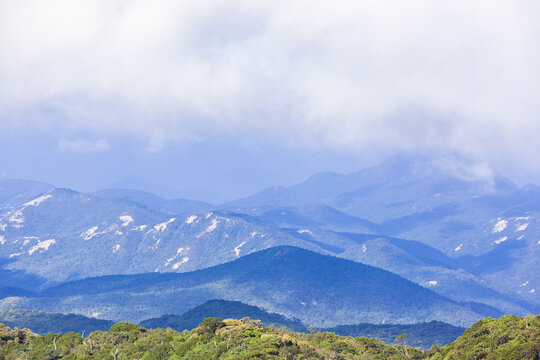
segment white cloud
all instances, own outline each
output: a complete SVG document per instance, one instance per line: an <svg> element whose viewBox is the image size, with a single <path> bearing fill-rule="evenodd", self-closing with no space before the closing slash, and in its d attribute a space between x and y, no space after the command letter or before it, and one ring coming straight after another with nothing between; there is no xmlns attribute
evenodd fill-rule
<svg viewBox="0 0 540 360"><path fill-rule="evenodd" d="M72 140L64 139L60 140L57 145L57 150L60 152L74 152L81 153L98 152L102 152L110 150L110 145L105 139L101 139L94 141L82 138Z"/></svg>
<svg viewBox="0 0 540 360"><path fill-rule="evenodd" d="M246 134L276 138L285 143L353 151L439 147L491 156L505 156L527 161L538 158L540 150L535 137L540 131L540 66L540 48L536 45L540 34L540 4L535 1L456 1L448 2L387 0L341 1L222 1L123 0L73 1L61 0L41 1L20 0L0 4L0 126L38 126L90 132L103 136L118 134L147 138L148 148L154 151L171 141L184 141L217 134ZM31 108L33 116L23 115Z"/></svg>

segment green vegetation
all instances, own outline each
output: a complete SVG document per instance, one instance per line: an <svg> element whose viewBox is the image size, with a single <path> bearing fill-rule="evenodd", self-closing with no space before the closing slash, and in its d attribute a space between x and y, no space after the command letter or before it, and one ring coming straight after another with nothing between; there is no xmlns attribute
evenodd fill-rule
<svg viewBox="0 0 540 360"><path fill-rule="evenodd" d="M488 319L477 322L453 343L442 348L435 346L426 352L406 345L407 335L398 336L396 340L401 345L388 345L376 339L344 337L327 332L306 334L293 332L280 328L262 326L260 321L247 318L240 320L208 318L192 331L177 332L169 328L148 330L138 325L127 323L117 323L106 332L97 331L85 337L73 332L64 335L50 334L43 337L34 334L27 330L11 329L0 324L0 360L33 359L47 360L60 359L79 360L94 359L119 360L138 359L144 360L211 359L353 359L431 359L435 360L452 359L524 359L535 360L540 358L540 316L523 318L504 316L498 320Z"/></svg>

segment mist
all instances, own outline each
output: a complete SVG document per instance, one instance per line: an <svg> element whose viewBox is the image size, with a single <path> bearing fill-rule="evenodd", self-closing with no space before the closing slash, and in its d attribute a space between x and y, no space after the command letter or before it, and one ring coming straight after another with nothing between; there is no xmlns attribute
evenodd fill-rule
<svg viewBox="0 0 540 360"><path fill-rule="evenodd" d="M457 153L521 183L540 182L540 146L536 138L540 130L540 52L537 42L540 37L540 5L536 1L493 2L369 1L328 3L320 1L227 1L87 1L75 2L54 0L46 2L34 1L0 2L0 174L5 177L30 178L90 192L130 178L138 178L178 192L218 202L245 195L269 186L294 184L319 171L351 172L373 165L396 152Z"/></svg>

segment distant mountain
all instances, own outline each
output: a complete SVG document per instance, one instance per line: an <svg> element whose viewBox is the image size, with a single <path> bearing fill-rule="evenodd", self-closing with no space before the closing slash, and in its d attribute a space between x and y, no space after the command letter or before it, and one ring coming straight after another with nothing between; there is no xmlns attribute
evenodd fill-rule
<svg viewBox="0 0 540 360"><path fill-rule="evenodd" d="M360 232L418 241L437 249L451 258L458 258L458 266L474 276L478 276L486 280L486 285L502 293L515 294L528 301L539 304L540 276L536 264L540 256L540 221L540 188L531 184L520 189L510 181L494 173L485 165L472 163L458 157L446 156L397 155L374 167L350 174L323 173L315 175L302 183L288 187L274 187L249 197L224 204L221 208L259 216L264 220L297 228L310 224L325 229L342 232ZM340 213L339 221L324 221L311 210L324 207Z"/></svg>
<svg viewBox="0 0 540 360"><path fill-rule="evenodd" d="M26 202L54 188L54 186L49 184L34 181L10 179L0 179L0 207L12 206Z"/></svg>
<svg viewBox="0 0 540 360"><path fill-rule="evenodd" d="M231 262L195 272L179 274L170 273L166 274L152 273L148 274L107 276L76 281L49 288L29 298L13 297L0 300L0 309L21 308L31 308L54 312L73 312L116 320L138 321L163 314L184 312L205 301L218 298L239 301L317 326L331 326L339 324L378 323L409 323L436 320L456 325L470 324L483 316L496 314L498 310L459 304L389 272L369 266L292 247L277 247L247 255Z"/></svg>
<svg viewBox="0 0 540 360"><path fill-rule="evenodd" d="M12 201L12 205L0 208L0 259L5 277L0 279L0 288L6 286L16 286L18 279L33 276L37 278L36 284L58 282L108 274L125 274L155 271L173 271L178 272L196 270L233 260L244 254L278 245L294 245L322 252L327 252L320 245L248 216L219 212L205 212L179 216L160 213L132 201L102 198L65 189L54 188L34 198Z"/></svg>
<svg viewBox="0 0 540 360"><path fill-rule="evenodd" d="M64 334L68 332L89 333L95 331L107 331L114 323L111 321L103 320L72 314L56 314L33 310L8 310L6 311L0 311L0 322L9 327L26 328L37 334L44 335L51 333Z"/></svg>
<svg viewBox="0 0 540 360"><path fill-rule="evenodd" d="M213 205L202 201L182 199L174 199L168 200L147 192L138 190L122 189L104 189L91 194L109 200L122 200L132 202L146 207L151 210L165 214L176 215L183 215L196 213L204 211L209 211L213 209Z"/></svg>
<svg viewBox="0 0 540 360"><path fill-rule="evenodd" d="M376 338L386 343L395 343L395 340L399 335L406 334L406 341L408 345L428 349L435 345L446 345L454 341L463 334L465 328L453 326L442 322L432 321L427 323L409 324L405 325L395 324L378 325L372 324L344 325L318 330L323 331L328 331L343 336Z"/></svg>
<svg viewBox="0 0 540 360"><path fill-rule="evenodd" d="M209 210L197 211L204 203L187 201L182 204L140 191L113 189L91 194L84 194L65 189L52 188L43 193L35 194L39 190L48 189L51 185L12 181L4 186L10 194L8 204L0 209L0 297L6 297L23 290L33 291L47 285L93 276L152 272L183 272L197 270L223 263L253 252L280 245L292 245L325 254L330 254L382 268L395 273L456 301L482 303L509 313L522 314L534 312L534 306L493 289L484 278L487 269L493 272L494 279L510 265L523 267L521 274L533 267L531 263L515 261L512 252L525 251L527 247L515 247L511 240L496 246L495 251L475 256L453 258L430 246L419 242L378 235L383 230L377 224L349 215L326 205L307 206L292 210L273 210L253 215ZM530 297L536 296L529 291L535 288L534 275L517 285L517 289ZM339 228L357 232L338 232ZM534 228L532 223L525 232Z"/></svg>
<svg viewBox="0 0 540 360"><path fill-rule="evenodd" d="M195 187L179 187L175 186L171 187L163 186L147 180L139 176L134 175L120 180L106 187L109 189L126 189L142 191L155 194L166 199L173 199L180 198L195 199L212 203L217 203L222 202L225 197L221 194L207 189L202 189Z"/></svg>
<svg viewBox="0 0 540 360"><path fill-rule="evenodd" d="M282 315L274 313L269 313L255 306L248 305L238 301L216 300L210 300L201 305L189 310L181 315L171 315L173 314L164 315L158 318L148 319L138 323L142 326L149 329L156 328L171 328L177 331L191 330L198 326L205 318L212 317L218 317L224 319L240 319L248 317L254 320L261 320L264 326L268 326L272 325L278 327L284 326L293 331L298 331L303 332L307 331L305 326L297 320L292 320L287 318Z"/></svg>

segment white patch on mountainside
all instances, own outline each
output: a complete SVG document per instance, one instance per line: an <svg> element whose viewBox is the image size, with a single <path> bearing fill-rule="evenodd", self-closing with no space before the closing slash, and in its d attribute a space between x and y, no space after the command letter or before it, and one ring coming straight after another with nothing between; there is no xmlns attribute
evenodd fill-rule
<svg viewBox="0 0 540 360"><path fill-rule="evenodd" d="M40 204L48 199L52 198L52 195L46 194L29 201L25 203L17 210L12 211L7 214L9 222L14 223L13 227L17 228L21 228L24 221L24 217L23 213L26 208L30 206L39 206ZM4 226L3 230L6 228Z"/></svg>
<svg viewBox="0 0 540 360"><path fill-rule="evenodd" d="M258 233L257 231L253 231L255 232L251 232L251 234L250 234L252 238L256 236Z"/></svg>
<svg viewBox="0 0 540 360"><path fill-rule="evenodd" d="M49 239L49 240L42 241L38 241L38 243L29 250L28 249L28 254L31 255L36 251L39 250L47 251L51 245L55 244L57 242L53 239Z"/></svg>
<svg viewBox="0 0 540 360"><path fill-rule="evenodd" d="M526 230L528 226L528 223L523 223L525 224L520 224L517 226L515 231L517 232Z"/></svg>
<svg viewBox="0 0 540 360"><path fill-rule="evenodd" d="M505 236L493 242L496 244L498 244L496 245L503 243L501 242L505 242L508 238L509 237Z"/></svg>
<svg viewBox="0 0 540 360"><path fill-rule="evenodd" d="M438 281L434 280L430 280L432 281L428 281L427 284L429 286L436 286L438 285Z"/></svg>
<svg viewBox="0 0 540 360"><path fill-rule="evenodd" d="M148 225L142 225L132 228L135 230L142 231L147 228Z"/></svg>
<svg viewBox="0 0 540 360"><path fill-rule="evenodd" d="M524 235L522 235L518 237L517 240L519 240L523 239Z"/></svg>
<svg viewBox="0 0 540 360"><path fill-rule="evenodd" d="M523 283L519 286L522 287L526 286L529 282L530 281L528 281L527 281Z"/></svg>
<svg viewBox="0 0 540 360"><path fill-rule="evenodd" d="M181 265L189 261L189 258L188 257L184 257L180 262L175 263L172 267L173 270L177 270Z"/></svg>
<svg viewBox="0 0 540 360"><path fill-rule="evenodd" d="M525 216L527 217L516 217L515 220L529 220L530 218L530 216Z"/></svg>
<svg viewBox="0 0 540 360"><path fill-rule="evenodd" d="M206 214L205 219L206 219L210 218L213 214L213 212L210 212Z"/></svg>
<svg viewBox="0 0 540 360"><path fill-rule="evenodd" d="M116 244L115 247L114 247L112 252L115 253L118 251L119 251L120 247L121 247L120 244Z"/></svg>
<svg viewBox="0 0 540 360"><path fill-rule="evenodd" d="M363 244L362 247L362 251L365 252L367 251L367 248L366 244Z"/></svg>
<svg viewBox="0 0 540 360"><path fill-rule="evenodd" d="M116 235L120 236L124 234L123 233L122 231L117 231L119 230L115 231L115 235Z"/></svg>
<svg viewBox="0 0 540 360"><path fill-rule="evenodd" d="M81 237L85 240L89 240L95 236L96 236L99 234L95 232L98 230L98 226L93 226L81 234Z"/></svg>
<svg viewBox="0 0 540 360"><path fill-rule="evenodd" d="M0 224L0 230L4 232L5 232L5 230L7 226L6 224Z"/></svg>
<svg viewBox="0 0 540 360"><path fill-rule="evenodd" d="M132 217L133 216L127 215L121 215L123 216L119 216L119 220L123 221L122 222L121 226L123 227L127 227L128 225L134 221Z"/></svg>
<svg viewBox="0 0 540 360"><path fill-rule="evenodd" d="M28 244L30 241L29 239L25 239L23 242L23 246Z"/></svg>
<svg viewBox="0 0 540 360"><path fill-rule="evenodd" d="M214 231L217 227L217 226L220 222L215 218L214 217L211 221L211 225L208 226L204 231L197 235L197 238L201 237L203 235Z"/></svg>
<svg viewBox="0 0 540 360"><path fill-rule="evenodd" d="M176 220L176 218L172 218L167 221L156 225L154 227L155 232L156 231L163 232L167 227L168 225Z"/></svg>
<svg viewBox="0 0 540 360"><path fill-rule="evenodd" d="M20 228L24 222L23 210L24 208L21 209L10 213L9 214L9 221L12 223L16 223L16 225L13 225L13 227Z"/></svg>
<svg viewBox="0 0 540 360"><path fill-rule="evenodd" d="M312 236L313 236L313 234L310 230L304 229L300 230L297 230L298 233L302 234L307 233Z"/></svg>
<svg viewBox="0 0 540 360"><path fill-rule="evenodd" d="M535 290L537 289L532 289L531 288L530 293L535 293Z"/></svg>
<svg viewBox="0 0 540 360"><path fill-rule="evenodd" d="M244 240L242 243L235 247L233 251L234 251L237 257L239 257L240 253L240 248L246 244L246 243Z"/></svg>
<svg viewBox="0 0 540 360"><path fill-rule="evenodd" d="M184 252L187 256L188 251L189 253L190 247L185 247L187 248L180 247L179 249L178 247L176 254L172 257L168 259L167 260L164 265L166 267L172 262L180 255Z"/></svg>
<svg viewBox="0 0 540 360"><path fill-rule="evenodd" d="M0 236L0 245L4 245L5 243L5 237L1 235Z"/></svg>
<svg viewBox="0 0 540 360"><path fill-rule="evenodd" d="M197 218L197 216L196 215L192 215L187 218L186 218L185 222L186 224L190 224L194 222Z"/></svg>
<svg viewBox="0 0 540 360"><path fill-rule="evenodd" d="M46 194L48 195L43 195L28 202L24 204L23 203L23 207L34 206L39 206L40 204L48 199L52 198L52 195Z"/></svg>
<svg viewBox="0 0 540 360"><path fill-rule="evenodd" d="M16 253L9 255L9 258L17 257L22 255L22 253Z"/></svg>
<svg viewBox="0 0 540 360"><path fill-rule="evenodd" d="M504 219L503 219L499 221L493 226L492 233L499 233L501 232L507 227L508 221Z"/></svg>
<svg viewBox="0 0 540 360"><path fill-rule="evenodd" d="M461 250L463 245L464 244L461 244L453 250L456 252L457 252Z"/></svg>

